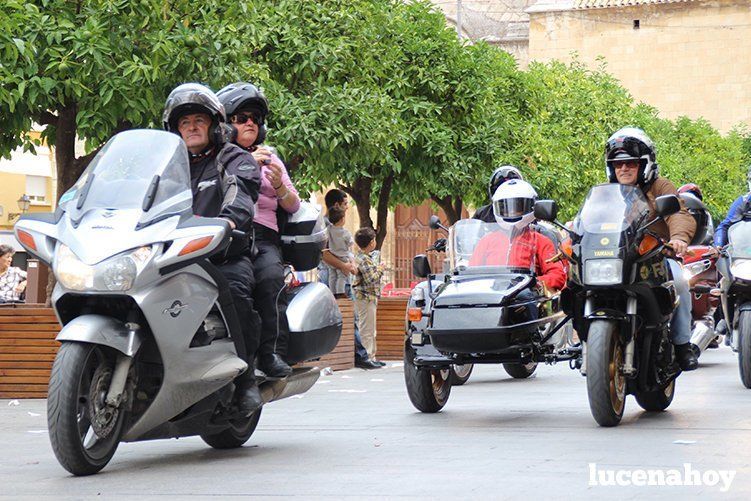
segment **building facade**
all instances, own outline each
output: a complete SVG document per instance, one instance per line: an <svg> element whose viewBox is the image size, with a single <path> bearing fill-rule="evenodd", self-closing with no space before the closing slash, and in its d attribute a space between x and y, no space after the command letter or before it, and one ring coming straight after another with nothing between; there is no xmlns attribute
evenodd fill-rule
<svg viewBox="0 0 751 501"><path fill-rule="evenodd" d="M593 68L605 62L605 69L619 79L637 100L656 107L664 118L683 116L706 119L722 132L727 132L740 123L751 127L751 59L747 56L751 43L751 3L747 0L542 0L526 10L530 16L529 35L529 60L546 61L555 59L569 62L575 58Z"/></svg>

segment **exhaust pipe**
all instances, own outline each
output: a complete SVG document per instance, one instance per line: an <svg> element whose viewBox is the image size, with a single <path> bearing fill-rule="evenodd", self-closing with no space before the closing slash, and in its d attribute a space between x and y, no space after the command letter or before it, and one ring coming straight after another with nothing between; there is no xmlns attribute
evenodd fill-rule
<svg viewBox="0 0 751 501"><path fill-rule="evenodd" d="M716 336L716 334L706 321L697 321L693 330L691 337L691 342L698 347L701 354L705 351L711 342Z"/></svg>
<svg viewBox="0 0 751 501"><path fill-rule="evenodd" d="M269 381L260 384L259 387L264 404L306 392L313 386L320 376L320 370L317 368L305 368L307 369L296 370L289 376L281 380Z"/></svg>

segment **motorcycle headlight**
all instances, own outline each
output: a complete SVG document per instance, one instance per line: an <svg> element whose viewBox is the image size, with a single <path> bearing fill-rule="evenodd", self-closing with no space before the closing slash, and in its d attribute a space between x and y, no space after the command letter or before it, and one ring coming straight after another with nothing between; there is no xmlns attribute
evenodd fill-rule
<svg viewBox="0 0 751 501"><path fill-rule="evenodd" d="M88 265L84 263L66 246L61 244L58 248L54 266L54 272L58 281L66 288L79 291L91 290L106 291L126 291L131 288L137 275L141 270L151 255L153 247L147 246L138 248L112 257L94 265Z"/></svg>
<svg viewBox="0 0 751 501"><path fill-rule="evenodd" d="M751 280L751 259L734 259L730 267L730 271L733 276L745 280Z"/></svg>
<svg viewBox="0 0 751 501"><path fill-rule="evenodd" d="M584 285L612 285L621 283L622 279L622 271L623 263L622 259L592 259L586 261L583 267Z"/></svg>

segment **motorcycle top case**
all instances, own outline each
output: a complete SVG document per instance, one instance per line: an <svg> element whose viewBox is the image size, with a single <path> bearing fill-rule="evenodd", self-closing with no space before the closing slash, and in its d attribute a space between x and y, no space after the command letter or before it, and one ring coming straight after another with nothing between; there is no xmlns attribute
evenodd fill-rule
<svg viewBox="0 0 751 501"><path fill-rule="evenodd" d="M326 233L326 226L324 222L322 213L314 206L308 202L301 202L300 209L290 216L281 235L281 246L284 261L290 264L298 271L307 271L317 267L321 259L321 252L325 247L327 238Z"/></svg>
<svg viewBox="0 0 751 501"><path fill-rule="evenodd" d="M289 340L286 361L293 363L314 359L331 352L336 346L340 339L343 323L342 316L335 299L329 288L319 282L312 282L303 284L292 289L289 293L286 313L289 326Z"/></svg>

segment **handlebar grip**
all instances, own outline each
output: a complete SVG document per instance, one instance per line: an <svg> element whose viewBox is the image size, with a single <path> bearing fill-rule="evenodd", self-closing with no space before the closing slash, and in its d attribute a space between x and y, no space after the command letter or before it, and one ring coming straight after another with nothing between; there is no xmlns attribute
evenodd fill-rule
<svg viewBox="0 0 751 501"><path fill-rule="evenodd" d="M247 238L247 233L236 229L234 229L233 231L232 229L231 237L234 239L242 239Z"/></svg>

